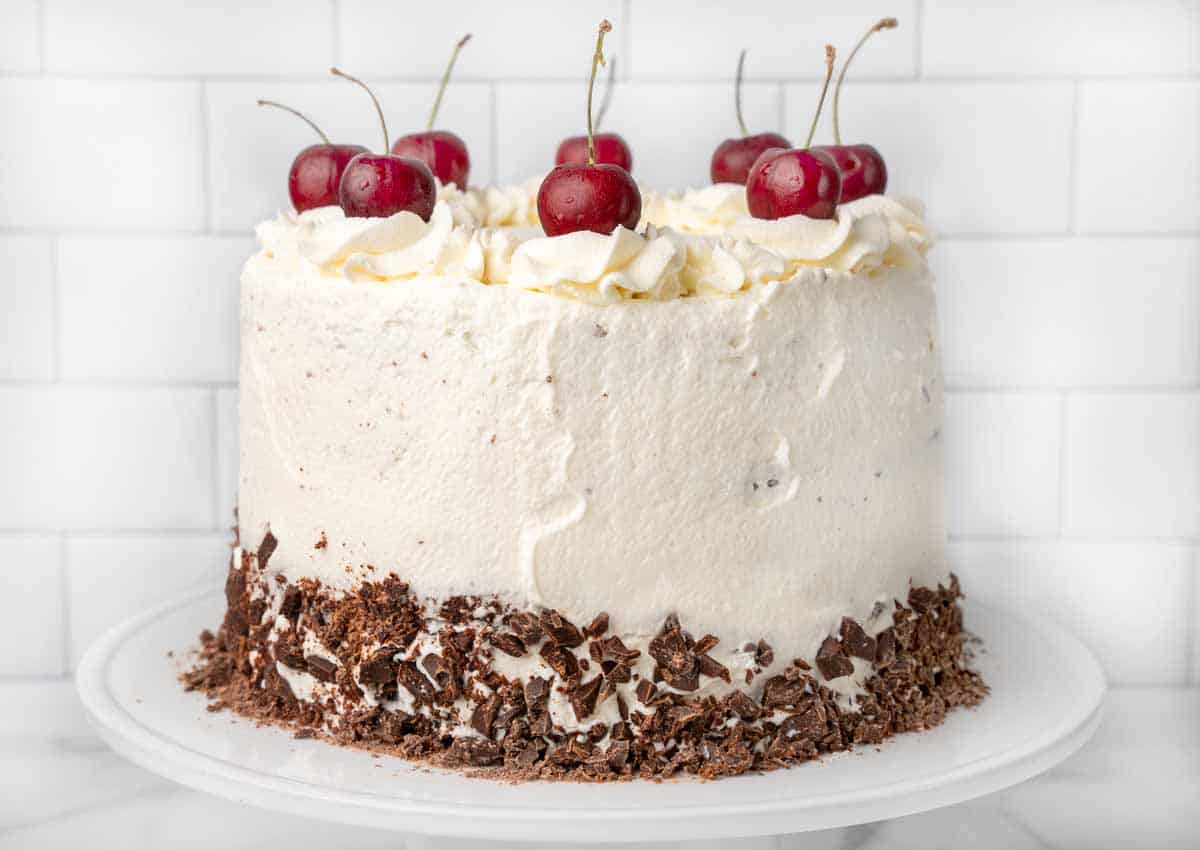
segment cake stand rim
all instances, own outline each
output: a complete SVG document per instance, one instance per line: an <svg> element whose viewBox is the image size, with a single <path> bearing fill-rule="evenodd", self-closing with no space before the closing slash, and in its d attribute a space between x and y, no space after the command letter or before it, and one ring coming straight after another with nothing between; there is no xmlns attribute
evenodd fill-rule
<svg viewBox="0 0 1200 850"><path fill-rule="evenodd" d="M1062 626L970 597L965 602L971 631L981 612L1031 641L1048 639L1074 660L1082 685L1071 710L1024 745L915 781L899 781L851 794L838 792L770 800L755 804L594 807L507 808L472 804L466 812L463 805L399 799L365 792L346 793L330 786L264 773L196 750L133 717L110 688L109 673L113 663L137 635L170 615L211 602L222 591L207 588L190 592L114 626L88 649L75 672L76 688L93 728L116 753L152 772L186 786L230 800L303 817L435 836L524 841L623 842L748 837L843 827L922 812L973 799L1025 781L1068 758L1090 739L1102 721L1107 683L1092 652ZM666 783L673 786L713 784L684 779ZM560 783L525 783L531 790ZM786 777L790 770L769 773L763 778ZM938 734L941 728L903 736ZM184 694L173 676L168 686ZM463 778L466 783L485 783L489 780ZM162 646L163 654L178 647ZM716 780L717 785L738 779Z"/></svg>

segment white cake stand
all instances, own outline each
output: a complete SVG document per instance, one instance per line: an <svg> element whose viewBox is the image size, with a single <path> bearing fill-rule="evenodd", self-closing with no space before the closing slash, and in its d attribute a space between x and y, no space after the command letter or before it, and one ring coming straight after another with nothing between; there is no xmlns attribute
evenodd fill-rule
<svg viewBox="0 0 1200 850"><path fill-rule="evenodd" d="M936 730L897 737L883 744L773 773L706 782L690 780L596 784L554 783L511 784L469 778L311 740L296 740L288 732L205 710L204 697L183 691L175 679L200 630L220 623L224 598L215 590L153 610L111 631L87 651L76 676L79 693L100 735L119 753L147 769L182 784L233 800L301 816L420 834L517 841L618 842L749 837L840 827L910 814L968 800L1020 782L1062 761L1087 741L1099 724L1105 683L1097 662L1083 645L1052 624L1027 620L974 601L966 602L966 623L985 643L976 662L993 691L977 709L953 711Z"/></svg>

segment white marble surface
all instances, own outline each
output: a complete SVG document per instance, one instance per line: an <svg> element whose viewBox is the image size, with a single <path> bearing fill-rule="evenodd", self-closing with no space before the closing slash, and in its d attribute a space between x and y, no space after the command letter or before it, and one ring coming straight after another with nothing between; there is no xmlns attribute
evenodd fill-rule
<svg viewBox="0 0 1200 850"><path fill-rule="evenodd" d="M951 808L886 822L833 831L735 842L591 846L643 848L728 848L732 850L790 850L794 848L856 848L888 850L955 848L1022 850L1029 848L1194 848L1200 845L1200 689L1140 688L1115 690L1109 695L1105 722L1095 739L1070 760L1043 776L1009 790ZM221 800L168 783L112 754L90 730L70 683L55 681L0 681L0 849L36 850L40 848L144 848L183 847L268 850L272 848L435 850L519 846L429 839L291 818Z"/></svg>

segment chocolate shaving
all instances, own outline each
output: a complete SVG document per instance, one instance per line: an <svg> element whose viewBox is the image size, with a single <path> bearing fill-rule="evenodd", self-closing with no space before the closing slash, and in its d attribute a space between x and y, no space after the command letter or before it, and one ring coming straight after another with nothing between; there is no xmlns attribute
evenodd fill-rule
<svg viewBox="0 0 1200 850"><path fill-rule="evenodd" d="M498 649L511 656L516 657L520 657L525 655L527 650L525 643L517 635L509 633L493 633L489 638L490 643Z"/></svg>
<svg viewBox="0 0 1200 850"><path fill-rule="evenodd" d="M269 560L277 548L278 542L270 530L268 528L259 546L257 553L257 560L259 569L265 571Z"/></svg>
<svg viewBox="0 0 1200 850"><path fill-rule="evenodd" d="M387 684L396 680L396 667L393 661L393 657L398 651L396 647L382 647L360 666L359 675L360 681L373 684Z"/></svg>
<svg viewBox="0 0 1200 850"><path fill-rule="evenodd" d="M580 646L584 641L584 635L577 627L553 609L547 609L540 612L539 619L540 625L545 633L552 642L562 647L573 648Z"/></svg>
<svg viewBox="0 0 1200 850"><path fill-rule="evenodd" d="M580 674L578 661L570 649L547 642L542 645L539 654L548 666L566 683L573 683L579 680Z"/></svg>
<svg viewBox="0 0 1200 850"><path fill-rule="evenodd" d="M313 655L307 655L304 660L308 671L316 678L324 682L332 682L336 681L337 663L321 656Z"/></svg>
<svg viewBox="0 0 1200 850"><path fill-rule="evenodd" d="M829 680L853 674L853 665L849 658L845 656L841 643L832 636L825 639L817 653L816 664L822 675Z"/></svg>
<svg viewBox="0 0 1200 850"><path fill-rule="evenodd" d="M598 638L604 634L609 628L609 615L604 612L600 612L584 630L584 634L590 638Z"/></svg>
<svg viewBox="0 0 1200 850"><path fill-rule="evenodd" d="M858 622L846 616L841 623L840 634L841 644L848 655L872 661L876 658L876 641L868 635Z"/></svg>
<svg viewBox="0 0 1200 850"><path fill-rule="evenodd" d="M543 638L543 632L539 620L536 615L526 612L519 612L511 615L508 620L508 625L522 640L527 646L535 644Z"/></svg>
<svg viewBox="0 0 1200 850"><path fill-rule="evenodd" d="M594 712L602 683L601 677L595 677L574 687L568 695L577 720L581 722Z"/></svg>

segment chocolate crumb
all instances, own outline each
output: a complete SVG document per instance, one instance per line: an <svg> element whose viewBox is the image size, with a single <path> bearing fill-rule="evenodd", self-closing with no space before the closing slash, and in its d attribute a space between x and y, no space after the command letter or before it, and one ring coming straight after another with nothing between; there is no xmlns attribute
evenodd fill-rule
<svg viewBox="0 0 1200 850"><path fill-rule="evenodd" d="M816 664L822 675L829 680L853 674L853 664L844 653L842 644L835 638L831 636L825 639L817 653Z"/></svg>

